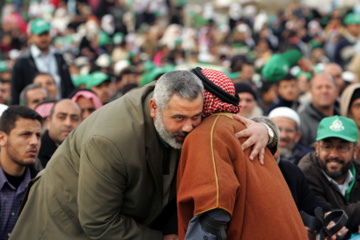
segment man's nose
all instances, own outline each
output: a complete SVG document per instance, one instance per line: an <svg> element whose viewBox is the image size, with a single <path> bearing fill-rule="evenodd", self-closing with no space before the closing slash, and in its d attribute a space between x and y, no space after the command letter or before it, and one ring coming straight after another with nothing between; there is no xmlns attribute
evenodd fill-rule
<svg viewBox="0 0 360 240"><path fill-rule="evenodd" d="M72 124L71 118L69 117L67 117L64 122L65 125L67 126L71 126Z"/></svg>
<svg viewBox="0 0 360 240"><path fill-rule="evenodd" d="M193 121L189 119L183 126L182 131L185 132L191 132L193 129L194 128Z"/></svg>
<svg viewBox="0 0 360 240"><path fill-rule="evenodd" d="M40 141L40 138L35 134L33 134L31 138L30 143L32 145L38 145Z"/></svg>

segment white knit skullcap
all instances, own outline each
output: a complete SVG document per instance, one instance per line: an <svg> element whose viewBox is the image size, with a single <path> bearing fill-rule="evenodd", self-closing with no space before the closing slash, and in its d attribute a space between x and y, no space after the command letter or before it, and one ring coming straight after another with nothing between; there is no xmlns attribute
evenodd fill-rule
<svg viewBox="0 0 360 240"><path fill-rule="evenodd" d="M285 117L290 119L296 122L297 128L301 127L300 126L300 119L298 113L292 109L287 107L279 107L274 109L269 113L268 117L271 119L273 119L275 117Z"/></svg>

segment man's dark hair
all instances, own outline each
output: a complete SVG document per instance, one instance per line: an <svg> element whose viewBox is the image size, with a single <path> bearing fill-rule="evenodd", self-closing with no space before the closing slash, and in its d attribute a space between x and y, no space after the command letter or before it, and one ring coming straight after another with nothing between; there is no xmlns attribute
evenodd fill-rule
<svg viewBox="0 0 360 240"><path fill-rule="evenodd" d="M130 67L125 67L119 74L119 75L116 79L117 82L121 81L124 75L133 74L138 75L140 74L138 70L137 71L136 67L132 66L128 66Z"/></svg>
<svg viewBox="0 0 360 240"><path fill-rule="evenodd" d="M42 120L42 117L35 111L29 108L24 106L14 105L15 106L11 106L4 111L0 119L0 131L5 132L3 133L9 134L11 131L15 126L15 122L20 118L36 120L38 120L40 124Z"/></svg>
<svg viewBox="0 0 360 240"><path fill-rule="evenodd" d="M262 82L262 86L260 88L260 93L263 94L269 91L272 86L277 84L274 82L267 81L263 80Z"/></svg>
<svg viewBox="0 0 360 240"><path fill-rule="evenodd" d="M296 81L297 80L296 77L289 73L285 76L285 77L280 80L279 82L282 81L290 81L295 80Z"/></svg>

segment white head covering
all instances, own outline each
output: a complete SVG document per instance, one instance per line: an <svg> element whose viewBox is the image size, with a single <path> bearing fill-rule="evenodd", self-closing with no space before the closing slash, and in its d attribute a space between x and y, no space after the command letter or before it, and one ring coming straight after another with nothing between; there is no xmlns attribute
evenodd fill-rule
<svg viewBox="0 0 360 240"><path fill-rule="evenodd" d="M293 109L286 107L279 107L274 109L269 113L268 117L271 119L273 119L275 117L285 117L290 119L296 122L297 128L301 127L300 126L300 119L298 113L293 110Z"/></svg>
<svg viewBox="0 0 360 240"><path fill-rule="evenodd" d="M3 104L0 103L0 117L2 114L8 107L7 105Z"/></svg>

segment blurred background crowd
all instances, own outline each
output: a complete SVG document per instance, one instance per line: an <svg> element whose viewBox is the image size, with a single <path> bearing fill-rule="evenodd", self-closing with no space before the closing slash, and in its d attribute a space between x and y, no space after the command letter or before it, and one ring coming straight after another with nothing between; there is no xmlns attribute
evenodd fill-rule
<svg viewBox="0 0 360 240"><path fill-rule="evenodd" d="M159 78L164 73L178 69L191 69L197 66L219 70L227 74L233 81L240 97L241 110L239 114L246 117L265 115L277 107L289 107L298 112L302 121L300 142L307 147L313 148L315 130L312 121L319 122L324 116L340 115L341 95L349 85L353 86L343 104L342 115L356 117L350 110L350 106L356 99L355 94L360 76L360 4L355 1L319 1L316 8L306 1L232 1L140 0L7 0L1 2L0 57L0 102L4 106L18 104L27 106L38 111L46 118L54 101L73 97L81 107L84 118L101 106L131 91ZM310 84L310 79L327 79L323 73L330 74L336 84L322 91L315 83ZM81 99L91 99L86 106Z"/></svg>

